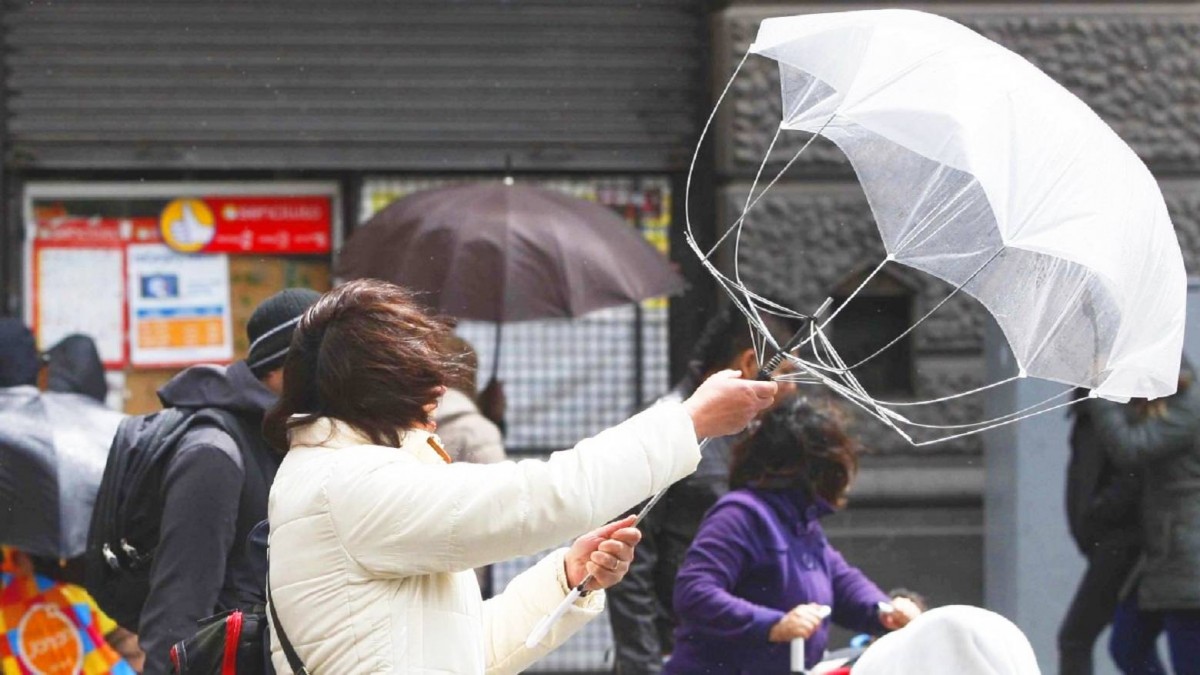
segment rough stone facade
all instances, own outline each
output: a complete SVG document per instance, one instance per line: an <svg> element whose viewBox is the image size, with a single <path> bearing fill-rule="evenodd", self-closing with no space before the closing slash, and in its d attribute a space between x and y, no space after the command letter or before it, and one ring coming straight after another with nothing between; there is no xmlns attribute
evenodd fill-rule
<svg viewBox="0 0 1200 675"><path fill-rule="evenodd" d="M1163 190L1180 238L1189 275L1200 271L1200 177L1200 138L1200 54L1195 39L1200 33L1200 8L1196 5L1032 5L1000 8L962 4L929 5L929 9L961 22L1022 54L1088 103L1126 140L1162 179ZM740 249L740 273L753 289L785 300L794 308L812 311L838 284L883 260L884 252L873 219L848 163L831 143L819 138L755 207L747 221ZM778 75L773 60L750 56L735 79L718 115L715 131L718 171L723 178L719 212L725 225L737 219L753 179L779 124L780 110ZM914 332L915 399L937 398L983 385L982 336L989 317L979 304L965 295L955 296ZM737 5L723 12L718 23L715 73L719 91L747 50L763 18L838 9L845 6L794 3L773 6ZM978 435L918 449L861 413L859 431L873 451L891 455L957 454L974 457L981 449ZM914 414L914 420L953 424L982 420L982 402L972 397L939 404ZM759 189L791 160L807 135L784 131L772 153ZM951 291L947 285L917 272L914 312L920 317Z"/></svg>
<svg viewBox="0 0 1200 675"><path fill-rule="evenodd" d="M996 7L953 4L930 5L924 8L954 19L1023 55L1090 105L1155 171L1171 173L1193 171L1200 167L1200 50L1196 50L1196 37L1200 32L1200 11L1195 4L1047 5ZM774 62L751 55L733 84L722 111L719 158L722 173L752 178L777 128L780 117L779 82ZM718 67L714 69L722 86L745 53L764 18L809 12L844 10L846 6L797 2L786 5L733 7L723 15L718 34ZM800 157L790 175L849 175L849 168L831 143L818 142ZM768 165L778 170L803 145L804 137L794 133L778 142Z"/></svg>

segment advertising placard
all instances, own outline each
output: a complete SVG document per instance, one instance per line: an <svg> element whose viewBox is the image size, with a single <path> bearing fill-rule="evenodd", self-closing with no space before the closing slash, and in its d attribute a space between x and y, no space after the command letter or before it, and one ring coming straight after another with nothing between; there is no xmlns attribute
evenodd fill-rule
<svg viewBox="0 0 1200 675"><path fill-rule="evenodd" d="M228 257L222 254L182 255L160 244L139 244L127 246L127 269L129 308L130 362L136 366L165 366L204 362L222 362L232 360L233 354Z"/></svg>
<svg viewBox="0 0 1200 675"><path fill-rule="evenodd" d="M161 215L161 233L163 241L174 250L187 253L325 254L331 251L331 205L329 197L251 196L208 196L176 199L167 204Z"/></svg>

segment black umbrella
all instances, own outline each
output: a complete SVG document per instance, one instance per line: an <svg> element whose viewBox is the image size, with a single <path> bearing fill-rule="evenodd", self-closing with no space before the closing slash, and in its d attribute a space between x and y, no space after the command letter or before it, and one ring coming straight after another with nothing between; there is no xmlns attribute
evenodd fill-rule
<svg viewBox="0 0 1200 675"><path fill-rule="evenodd" d="M82 554L85 548L92 508L107 458L109 446L123 415L107 408L85 395L66 393L42 393L30 385L0 389L0 543L13 546L33 555L65 559Z"/></svg>
<svg viewBox="0 0 1200 675"><path fill-rule="evenodd" d="M458 318L497 322L497 352L501 322L577 317L593 311L679 292L685 284L666 258L643 239L635 229L607 207L560 193L506 181L462 184L415 193L389 205L356 230L340 254L337 273L344 278L375 278L390 281L422 293L433 309Z"/></svg>

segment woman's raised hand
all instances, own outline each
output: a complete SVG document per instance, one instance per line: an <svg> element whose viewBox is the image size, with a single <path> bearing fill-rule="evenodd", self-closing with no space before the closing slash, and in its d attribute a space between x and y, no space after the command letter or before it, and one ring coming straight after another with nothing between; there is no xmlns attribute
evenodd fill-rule
<svg viewBox="0 0 1200 675"><path fill-rule="evenodd" d="M807 603L795 607L773 626L769 634L769 641L774 642L789 642L796 638L808 638L819 628L824 619L828 614L828 610L825 606L814 603Z"/></svg>
<svg viewBox="0 0 1200 675"><path fill-rule="evenodd" d="M881 610L879 616L881 624L888 630L896 630L905 626L922 613L919 607L911 600L901 595L892 599L888 604L890 611Z"/></svg>
<svg viewBox="0 0 1200 675"><path fill-rule="evenodd" d="M772 404L778 390L777 383L742 379L736 370L724 370L714 374L701 384L683 404L692 418L697 438L719 437L736 433L744 429L757 414Z"/></svg>

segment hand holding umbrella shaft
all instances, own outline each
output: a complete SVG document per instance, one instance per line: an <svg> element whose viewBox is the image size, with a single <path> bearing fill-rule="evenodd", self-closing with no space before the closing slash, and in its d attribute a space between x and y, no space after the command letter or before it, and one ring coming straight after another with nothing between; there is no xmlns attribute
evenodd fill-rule
<svg viewBox="0 0 1200 675"><path fill-rule="evenodd" d="M551 628L565 613L568 607L580 598L586 590L587 585L593 581L593 576L589 574L571 590L554 611L537 624L526 640L526 647L532 649L545 638ZM807 332L813 317L809 317L802 324L795 334L780 350L764 363L757 374L756 380L770 381L772 371L782 362L787 353L798 346ZM638 513L633 525L637 526L654 506L658 503L667 490L665 488L655 494ZM713 438L709 437L701 443L698 450L702 453Z"/></svg>

